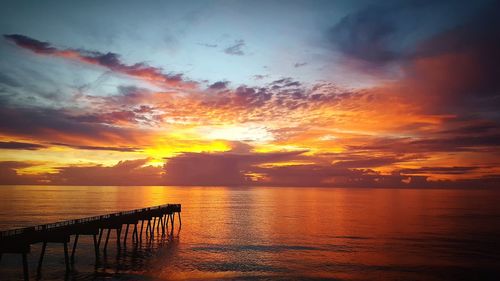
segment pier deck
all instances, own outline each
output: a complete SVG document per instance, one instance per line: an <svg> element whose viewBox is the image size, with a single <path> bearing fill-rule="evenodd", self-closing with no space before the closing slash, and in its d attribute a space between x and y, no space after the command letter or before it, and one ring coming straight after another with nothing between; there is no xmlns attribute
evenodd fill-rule
<svg viewBox="0 0 500 281"><path fill-rule="evenodd" d="M181 224L181 204L167 204L158 206L89 217L70 220L4 231L0 231L0 261L3 253L16 253L22 255L24 279L29 281L29 275L27 261L27 255L30 251L30 245L37 243L43 243L38 266L40 272L47 243L62 243L64 247L66 269L70 271L70 262L73 262L79 235L93 235L96 260L99 258L101 243L103 234L107 229L107 233L103 250L106 251L111 230L116 230L117 237L116 240L118 249L121 245L121 234L123 226L126 226L125 234L123 240L123 244L126 244L130 225L134 227L131 237L132 242L138 243L142 241L144 225L146 223L145 235L147 239L154 237L155 231L164 235L168 229L169 221L171 225L171 231L173 231L175 214L178 213L179 227ZM75 236L70 259L68 251L68 244L72 235ZM137 225L141 223L140 229Z"/></svg>

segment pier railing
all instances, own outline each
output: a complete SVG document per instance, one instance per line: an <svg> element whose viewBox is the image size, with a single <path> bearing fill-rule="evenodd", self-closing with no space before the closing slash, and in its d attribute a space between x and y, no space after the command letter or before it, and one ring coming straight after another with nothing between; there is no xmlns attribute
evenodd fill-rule
<svg viewBox="0 0 500 281"><path fill-rule="evenodd" d="M58 229L62 227L75 225L89 223L101 222L111 218L142 213L167 208L172 208L180 211L180 204L165 204L146 208L136 209L127 211L117 212L103 215L87 217L76 219L68 220L57 222L22 228L15 229L3 231L0 232L0 239L8 238L24 234L42 231L49 231L54 229Z"/></svg>
<svg viewBox="0 0 500 281"><path fill-rule="evenodd" d="M136 245L142 242L144 224L147 222L145 231L146 239L153 239L155 232L162 235L168 234L169 222L171 235L173 235L174 223L174 215L177 214L179 219L179 231L181 224L181 204L165 204L157 206L118 212L103 215L80 218L22 228L3 231L0 232L0 260L4 253L17 253L22 254L24 280L29 280L29 273L28 268L27 255L30 251L31 244L42 242L42 249L40 255L38 266L38 272L40 272L47 243L62 243L64 247L65 264L67 273L70 269L70 260L68 250L68 244L72 235L75 236L71 254L71 263L73 263L78 239L80 235L92 235L93 237L95 254L97 263L99 256L101 241L104 231L107 230L107 234L104 243L103 252L106 252L111 230L116 230L116 239L117 247L120 248L121 244L121 235L123 226L126 226L123 245L126 245L130 226L134 227L132 234L132 242ZM139 222L142 225L138 227Z"/></svg>

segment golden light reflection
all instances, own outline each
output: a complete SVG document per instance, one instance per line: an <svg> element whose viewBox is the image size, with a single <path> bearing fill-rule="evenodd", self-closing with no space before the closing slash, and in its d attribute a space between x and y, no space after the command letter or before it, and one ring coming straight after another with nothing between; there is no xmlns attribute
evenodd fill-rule
<svg viewBox="0 0 500 281"><path fill-rule="evenodd" d="M151 157L150 163L164 163L164 159L169 157L173 157L179 153L190 152L218 152L227 151L231 149L231 145L227 141L221 140L215 140L209 141L189 139L184 139L180 140L168 140L170 141L163 140L156 144L150 146L144 149L143 153L149 157Z"/></svg>

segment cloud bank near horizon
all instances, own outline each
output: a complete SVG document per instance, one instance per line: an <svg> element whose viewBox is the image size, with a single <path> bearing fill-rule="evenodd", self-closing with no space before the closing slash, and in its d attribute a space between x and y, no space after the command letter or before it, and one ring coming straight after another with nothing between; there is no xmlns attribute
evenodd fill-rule
<svg viewBox="0 0 500 281"><path fill-rule="evenodd" d="M321 30L313 30L322 39L312 42L300 32L285 40L308 41L289 50L291 58L281 51L263 60L262 52L280 50L279 42L251 40L243 28L232 34L203 38L193 18L193 31L181 33L196 39L191 44L181 41L176 46L191 51L190 55L199 59L190 65L205 67L205 78L186 68L164 64L182 57L182 51L163 48L154 54L126 46L139 42L128 38L105 43L101 38L89 39L89 46L77 44L79 38L62 36L58 42L18 31L4 30L0 51L5 60L0 66L0 184L122 185L317 186L359 187L494 187L500 184L500 116L497 109L500 105L500 57L497 51L500 47L498 18L492 12L499 4L487 1L476 4L450 5L450 18L434 18L428 13L441 11L447 5L429 2L359 6L338 15ZM355 77L363 83L339 83L335 68L341 68L345 77ZM235 72L245 68L259 69L246 80L234 78ZM313 45L318 51L313 57L296 55ZM414 23L427 20L426 24L417 27ZM215 77L213 73L224 73L227 77ZM304 3L304 8L322 14ZM145 44L155 40L143 37ZM168 45L180 39L169 38ZM10 19L14 27L19 19ZM315 57L322 57L321 67ZM321 75L313 71L322 67Z"/></svg>

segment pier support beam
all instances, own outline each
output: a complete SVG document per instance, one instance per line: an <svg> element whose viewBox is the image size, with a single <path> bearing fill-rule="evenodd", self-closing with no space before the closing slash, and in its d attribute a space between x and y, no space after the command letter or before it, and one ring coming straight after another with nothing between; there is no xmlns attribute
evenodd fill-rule
<svg viewBox="0 0 500 281"><path fill-rule="evenodd" d="M121 233L122 229L120 225L120 228L118 228L116 229L116 233L117 237L116 238L117 248L119 249L121 246Z"/></svg>
<svg viewBox="0 0 500 281"><path fill-rule="evenodd" d="M111 231L111 229L108 229L108 231L105 242L103 250L105 252L107 251L107 247ZM104 229L103 230L104 232Z"/></svg>
<svg viewBox="0 0 500 281"><path fill-rule="evenodd" d="M73 265L74 261L74 254L75 256L76 247L78 242L79 236L79 234L76 234L72 250L71 257L71 262Z"/></svg>
<svg viewBox="0 0 500 281"><path fill-rule="evenodd" d="M140 241L142 241L143 230L144 224L144 220L142 220L141 228L140 233Z"/></svg>
<svg viewBox="0 0 500 281"><path fill-rule="evenodd" d="M160 231L161 217L158 217L158 222L156 228L157 233L158 233L159 235Z"/></svg>
<svg viewBox="0 0 500 281"><path fill-rule="evenodd" d="M41 251L39 260L37 269L37 273L40 274L41 272L41 268L43 261L44 256L46 248L47 242L43 242Z"/></svg>
<svg viewBox="0 0 500 281"><path fill-rule="evenodd" d="M132 234L132 239L133 241L135 237L135 243L138 243L138 229L137 231L138 227L137 224L138 223L134 224L134 230Z"/></svg>
<svg viewBox="0 0 500 281"><path fill-rule="evenodd" d="M24 280L27 281L29 280L29 272L27 258L27 253L22 253L23 272Z"/></svg>
<svg viewBox="0 0 500 281"><path fill-rule="evenodd" d="M71 267L74 263L76 249L80 235L92 235L97 265L99 263L100 249L103 233L107 228L108 232L103 250L105 256L106 253L110 235L113 229L117 229L117 247L121 248L121 235L123 228L123 224L127 224L123 241L124 246L126 246L130 227L130 224L134 224L134 229L132 233L132 241L137 243L135 246L142 242L142 238L143 232L150 243L156 233L160 234L160 229L163 236L168 230L169 219L172 224L172 231L173 233L175 213L178 212L179 224L181 224L181 219L180 212L181 208L180 204L168 204L159 206L86 218L82 219L70 220L63 223L41 225L13 231L2 231L0 237L0 260L2 257L3 253L13 253L22 254L24 281L29 279L27 255L30 251L30 245L36 243L43 242L37 268L38 273L40 273L47 245L47 243L63 243L64 249L64 257L67 274L70 273ZM70 255L67 244L73 242ZM70 241L71 235L75 235L74 241ZM141 221L140 235L138 224ZM144 223L147 223L146 230L144 230Z"/></svg>
<svg viewBox="0 0 500 281"><path fill-rule="evenodd" d="M98 250L100 247L101 241L104 230L105 229L100 229L98 241L97 246Z"/></svg>
<svg viewBox="0 0 500 281"><path fill-rule="evenodd" d="M155 236L154 235L155 228L156 222L156 217L154 217L153 220L153 224L151 230L150 228L151 232L151 237Z"/></svg>
<svg viewBox="0 0 500 281"><path fill-rule="evenodd" d="M146 229L146 234L150 233L149 234L150 236L151 230L151 221L149 218L148 221Z"/></svg>
<svg viewBox="0 0 500 281"><path fill-rule="evenodd" d="M164 217L163 214L160 218L161 228L162 232L162 236L166 235L165 234L165 228Z"/></svg>
<svg viewBox="0 0 500 281"><path fill-rule="evenodd" d="M68 251L68 247L67 242L65 242L63 243L64 249L65 263L66 267L66 271L69 271L70 269L69 258Z"/></svg>
<svg viewBox="0 0 500 281"><path fill-rule="evenodd" d="M129 224L127 223L125 231L124 239L123 243L125 247L126 245L126 243L129 230Z"/></svg>
<svg viewBox="0 0 500 281"><path fill-rule="evenodd" d="M95 253L96 261L98 260L99 256L99 245L97 239L96 234L93 234L93 238Z"/></svg>

